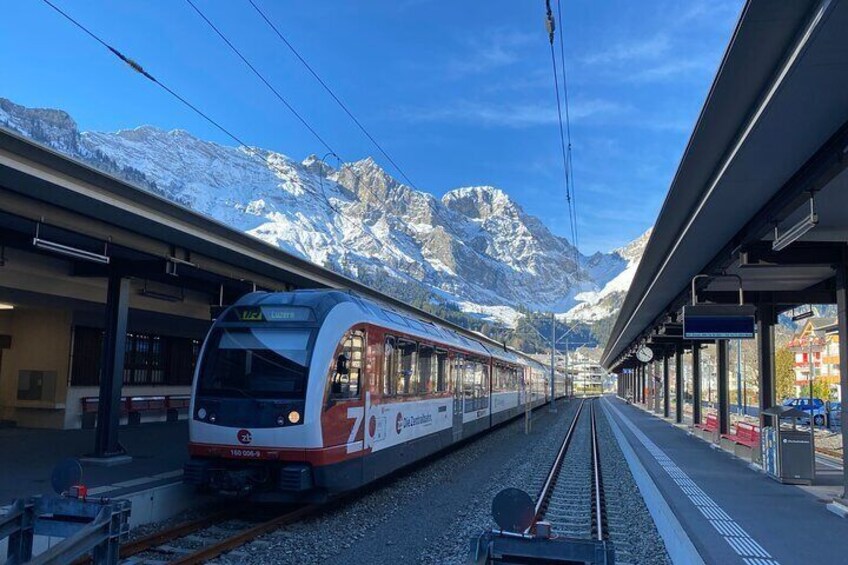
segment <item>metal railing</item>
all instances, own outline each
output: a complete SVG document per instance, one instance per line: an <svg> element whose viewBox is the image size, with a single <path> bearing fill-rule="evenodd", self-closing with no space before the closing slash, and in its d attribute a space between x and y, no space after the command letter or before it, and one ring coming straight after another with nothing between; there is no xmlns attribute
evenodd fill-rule
<svg viewBox="0 0 848 565"><path fill-rule="evenodd" d="M35 497L27 499L17 499L6 514L0 517L0 539L8 538L7 564L28 563L39 564L68 563L89 554L96 565L114 564L118 562L120 543L128 535L131 504L129 500L112 500L102 499L94 501L68 497ZM33 558L33 543L36 535L66 538Z"/></svg>

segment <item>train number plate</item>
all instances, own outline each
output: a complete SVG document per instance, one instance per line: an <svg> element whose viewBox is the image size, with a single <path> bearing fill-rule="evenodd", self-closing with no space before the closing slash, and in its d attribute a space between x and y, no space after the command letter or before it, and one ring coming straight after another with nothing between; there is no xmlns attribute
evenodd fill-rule
<svg viewBox="0 0 848 565"><path fill-rule="evenodd" d="M261 453L259 450L241 449L230 449L230 455L234 457L247 458L261 458Z"/></svg>

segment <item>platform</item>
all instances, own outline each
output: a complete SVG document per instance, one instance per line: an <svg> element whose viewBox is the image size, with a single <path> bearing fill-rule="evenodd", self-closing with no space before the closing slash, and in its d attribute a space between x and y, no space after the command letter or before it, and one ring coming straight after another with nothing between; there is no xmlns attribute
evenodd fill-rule
<svg viewBox="0 0 848 565"><path fill-rule="evenodd" d="M843 562L848 550L848 522L828 511L826 505L830 500L822 495L834 489L834 473L841 475L841 466L823 459L818 461L819 484L812 487L799 487L779 484L749 467L748 463L691 435L667 421L614 397L607 397L607 407L650 478L706 563L795 563L811 560L828 563Z"/></svg>
<svg viewBox="0 0 848 565"><path fill-rule="evenodd" d="M115 497L131 492L180 481L183 465L187 458L188 429L187 420L169 423L153 423L121 427L119 438L133 460L129 463L111 467L83 465L83 481L91 494ZM65 430L13 428L0 430L0 453L4 453L0 485L0 507L19 497L52 493L50 478L52 470L57 462L67 457L81 457L92 451L94 444L94 430Z"/></svg>

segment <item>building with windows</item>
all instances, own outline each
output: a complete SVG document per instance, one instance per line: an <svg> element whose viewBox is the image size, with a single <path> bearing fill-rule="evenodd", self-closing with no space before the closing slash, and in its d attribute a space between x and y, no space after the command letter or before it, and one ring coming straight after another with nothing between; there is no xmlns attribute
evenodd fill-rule
<svg viewBox="0 0 848 565"><path fill-rule="evenodd" d="M809 318L805 322L801 330L794 335L788 346L794 355L794 364L796 395L803 396L808 395L811 373L815 380L821 380L829 385L833 397L840 400L839 339L835 318Z"/></svg>

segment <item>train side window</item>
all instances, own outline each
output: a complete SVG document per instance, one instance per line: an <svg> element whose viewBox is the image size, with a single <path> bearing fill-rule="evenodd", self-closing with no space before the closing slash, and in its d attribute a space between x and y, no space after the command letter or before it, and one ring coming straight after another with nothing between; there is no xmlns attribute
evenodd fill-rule
<svg viewBox="0 0 848 565"><path fill-rule="evenodd" d="M364 359L365 337L365 332L358 330L353 330L346 334L337 350L335 365L332 370L330 393L330 400L342 400L355 399L360 397Z"/></svg>
<svg viewBox="0 0 848 565"><path fill-rule="evenodd" d="M418 394L425 394L432 392L435 379L432 378L437 361L435 355L435 347L428 345L420 344L418 354Z"/></svg>
<svg viewBox="0 0 848 565"><path fill-rule="evenodd" d="M464 391L464 380L463 376L465 368L465 360L462 354L455 354L451 364L451 375L450 375L452 390L457 397L461 397Z"/></svg>
<svg viewBox="0 0 848 565"><path fill-rule="evenodd" d="M394 378L397 354L396 349L396 339L390 336L385 339L384 350L383 390L383 396L393 396L396 394L395 389L395 378Z"/></svg>
<svg viewBox="0 0 848 565"><path fill-rule="evenodd" d="M436 350L436 377L435 390L438 392L445 392L448 387L448 352L444 350Z"/></svg>
<svg viewBox="0 0 848 565"><path fill-rule="evenodd" d="M417 392L418 380L416 369L417 342L399 339L397 342L397 350L394 377L394 393L402 395L414 394Z"/></svg>
<svg viewBox="0 0 848 565"><path fill-rule="evenodd" d="M479 363L478 366L481 372L482 380L482 385L479 389L482 397L488 397L489 389L489 373L490 369L489 365L483 363Z"/></svg>

